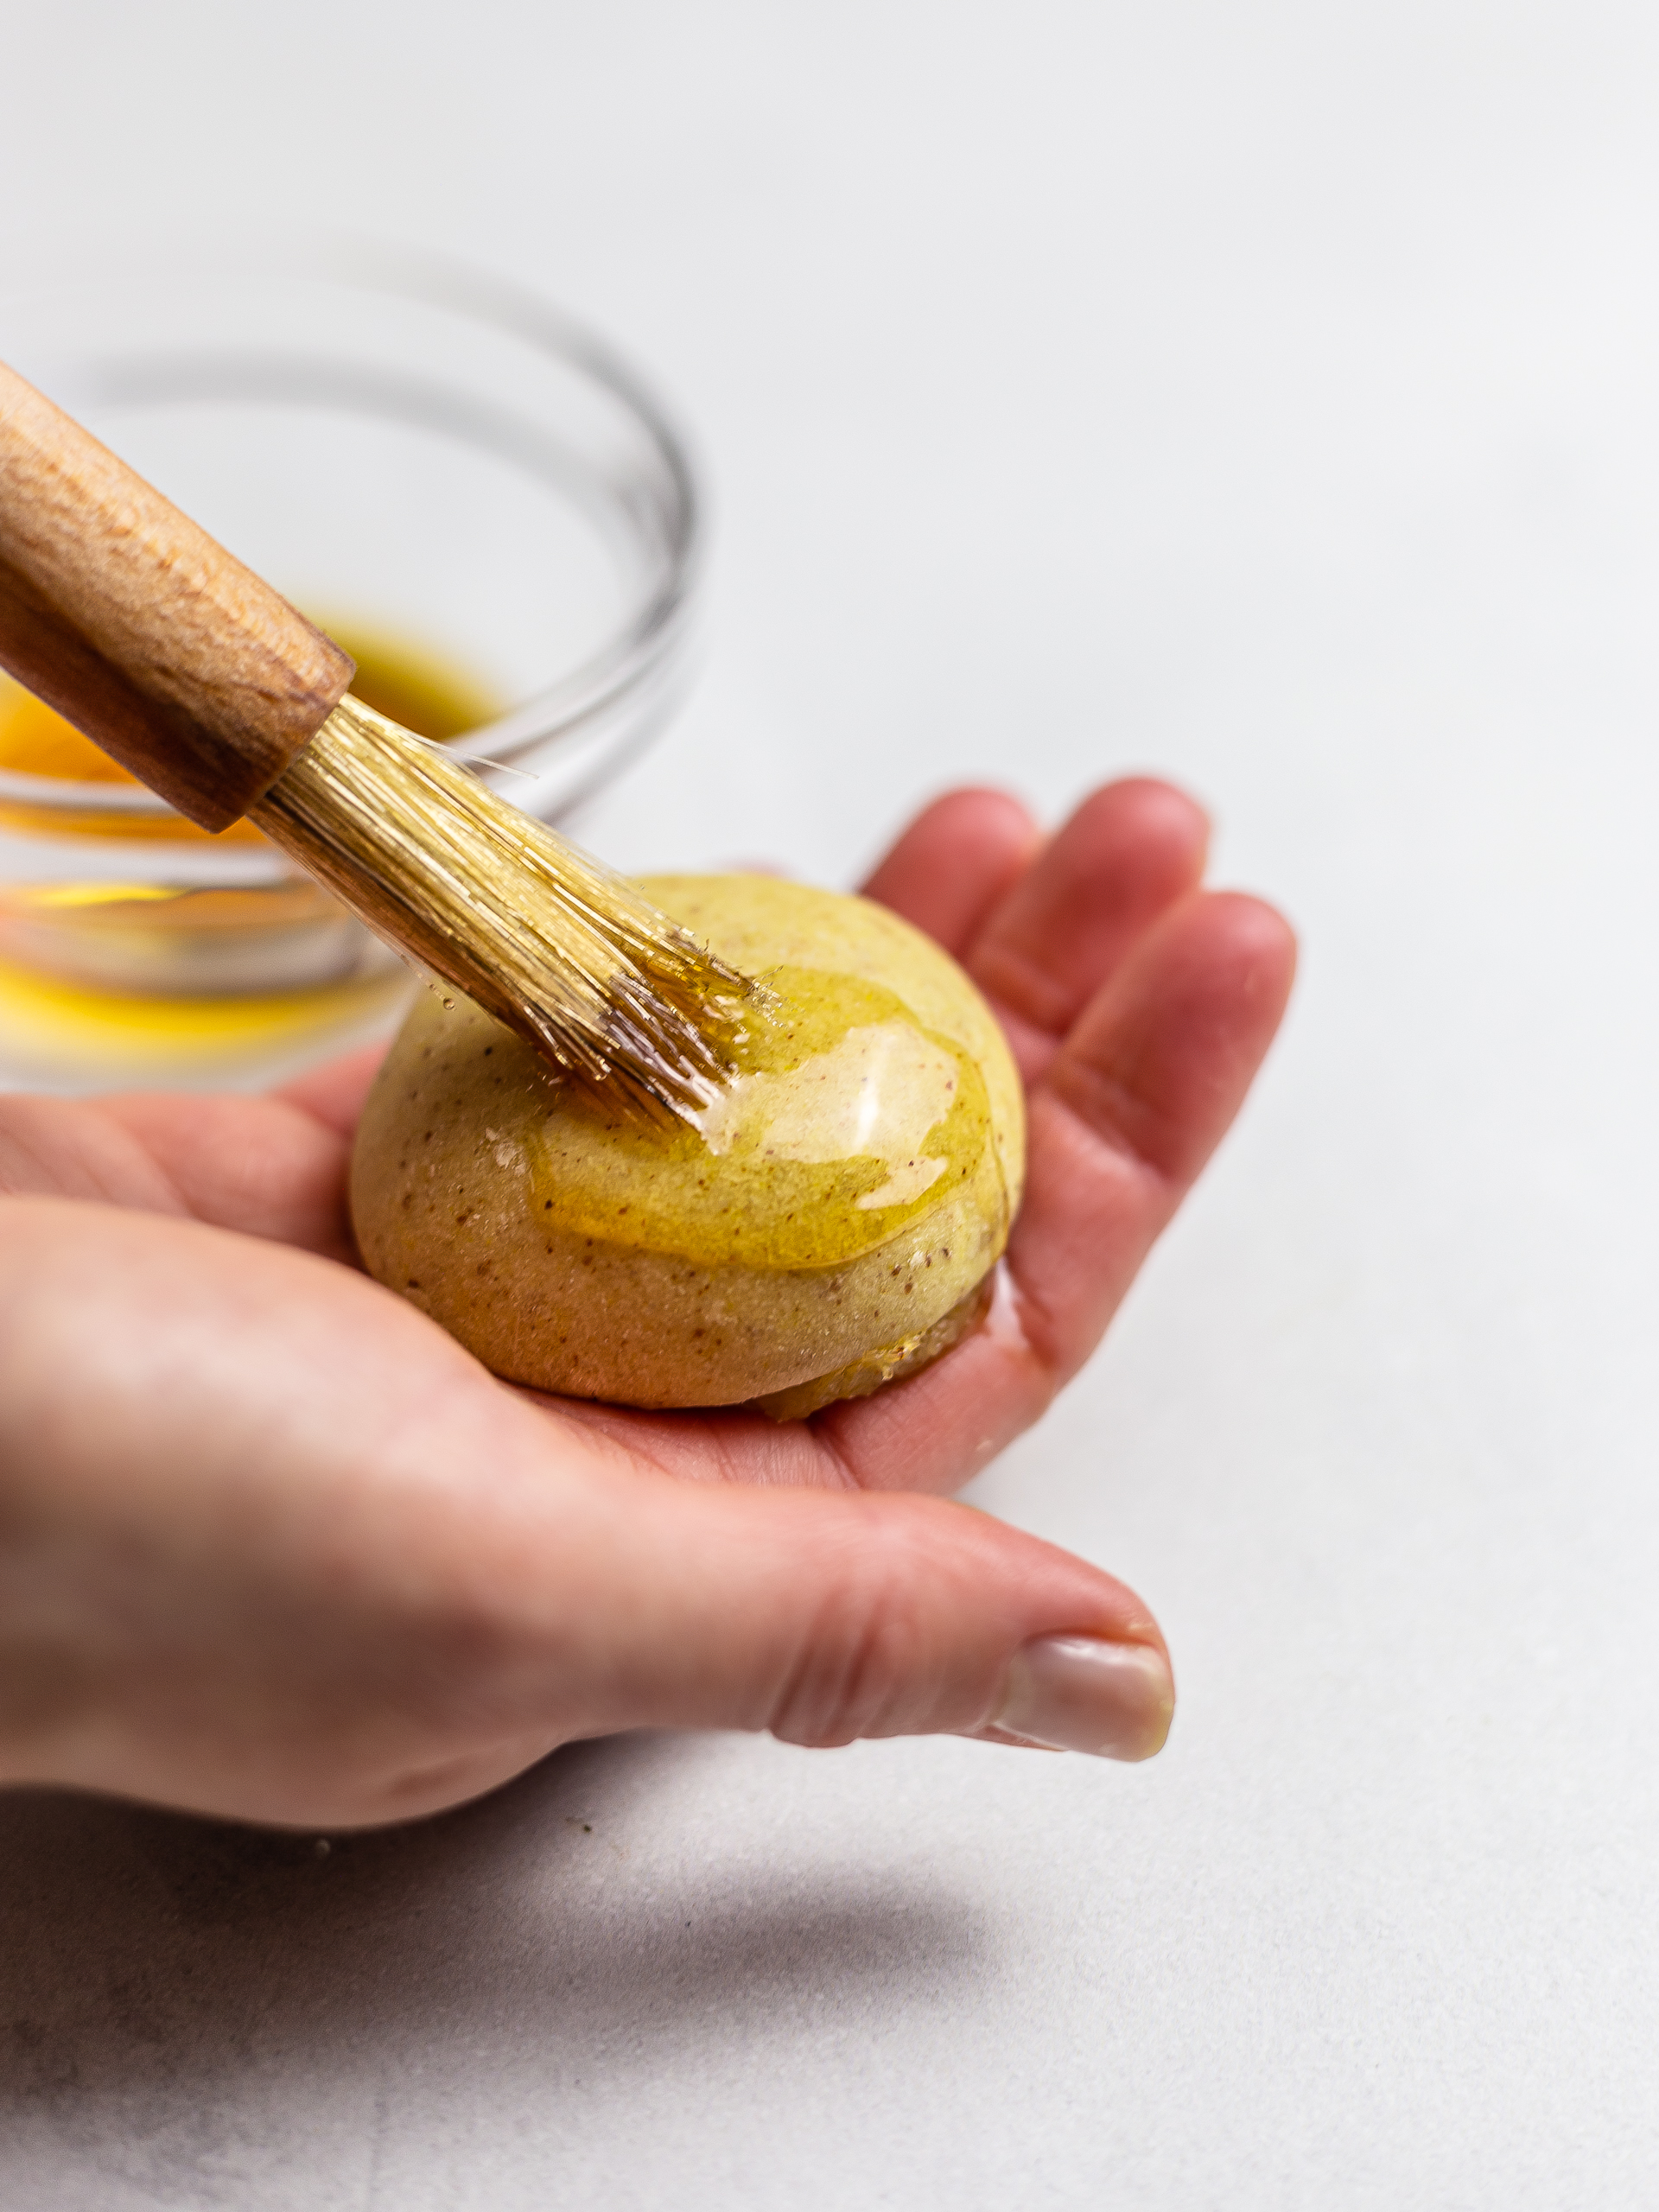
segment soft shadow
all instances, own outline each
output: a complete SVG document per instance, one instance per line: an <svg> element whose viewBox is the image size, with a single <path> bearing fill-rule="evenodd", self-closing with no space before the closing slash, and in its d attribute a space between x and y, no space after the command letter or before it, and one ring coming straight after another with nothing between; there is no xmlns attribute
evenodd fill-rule
<svg viewBox="0 0 1659 2212"><path fill-rule="evenodd" d="M343 2069L371 2076L413 2055L534 2041L558 2075L560 2053L588 2059L602 2047L628 2067L723 2018L776 2023L827 1993L859 2010L926 1992L950 2005L982 1968L986 1936L972 1908L899 1881L826 1874L815 1888L798 1861L773 1876L739 1855L730 1870L658 1856L650 1879L635 1878L616 1835L639 1833L656 1794L684 1763L712 1756L706 1740L637 1738L570 1747L486 1801L408 1828L332 1839L274 1834L50 1791L0 1795L0 2126L26 2118L65 2145L166 2137L163 2162L175 2176L210 2157L247 2078Z"/></svg>

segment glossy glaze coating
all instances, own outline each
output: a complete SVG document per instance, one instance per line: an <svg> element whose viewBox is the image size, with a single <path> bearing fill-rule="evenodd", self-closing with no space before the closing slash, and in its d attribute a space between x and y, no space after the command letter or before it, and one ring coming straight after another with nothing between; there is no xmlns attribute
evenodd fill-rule
<svg viewBox="0 0 1659 2212"><path fill-rule="evenodd" d="M974 1313L974 1294L1005 1242L1023 1164L1019 1086L999 1030L969 982L938 948L879 907L765 877L654 878L647 893L729 960L763 978L772 1004L738 1045L739 1077L695 1129L645 1128L556 1080L476 1007L428 998L410 1018L365 1111L353 1177L353 1214L370 1269L435 1316L499 1371L543 1387L645 1404L717 1404L795 1391L785 1412L810 1410L797 1387L831 1375L842 1395L941 1349Z"/></svg>
<svg viewBox="0 0 1659 2212"><path fill-rule="evenodd" d="M739 1077L692 1128L664 1130L625 1121L575 1092L556 1102L529 1146L533 1189L559 1226L639 1249L769 1269L823 1266L849 1260L884 1243L942 1196L941 1182L969 1180L996 1166L984 1082L972 1058L943 1033L925 1030L898 995L859 976L798 967L773 967L760 974L773 1003L738 1044Z"/></svg>

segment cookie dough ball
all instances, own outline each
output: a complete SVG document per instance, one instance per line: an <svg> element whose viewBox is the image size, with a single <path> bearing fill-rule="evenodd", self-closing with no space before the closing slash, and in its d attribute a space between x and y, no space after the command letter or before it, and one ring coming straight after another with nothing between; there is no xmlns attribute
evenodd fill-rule
<svg viewBox="0 0 1659 2212"><path fill-rule="evenodd" d="M772 995L736 1049L740 1074L696 1127L646 1128L550 1070L530 1048L468 1001L423 995L383 1065L359 1126L351 1198L359 1244L371 1273L432 1316L500 1376L547 1390L657 1408L757 1402L779 1418L800 1417L838 1397L862 1395L936 1356L978 1319L1019 1199L1024 1166L1023 1105L1018 1076L996 1021L960 968L920 932L873 903L755 875L652 877L642 887L657 905Z"/></svg>

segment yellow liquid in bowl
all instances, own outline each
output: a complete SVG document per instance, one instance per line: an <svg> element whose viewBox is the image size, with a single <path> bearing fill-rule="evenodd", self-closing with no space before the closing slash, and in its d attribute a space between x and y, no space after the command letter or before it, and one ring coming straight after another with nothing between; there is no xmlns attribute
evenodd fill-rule
<svg viewBox="0 0 1659 2212"><path fill-rule="evenodd" d="M247 820L213 836L170 812L140 816L98 804L99 791L133 786L136 779L41 701L0 674L0 835L33 843L48 839L63 871L52 879L0 882L0 1077L162 1077L188 1066L232 1068L276 1054L321 1051L397 1007L406 988L401 969L308 980L312 972L351 964L352 925L331 899L302 879L261 885L170 881L162 848L262 847L266 841ZM419 648L345 623L327 626L358 664L353 694L404 726L438 741L454 738L493 718L500 706L477 680ZM128 880L111 879L107 865L118 842L134 849ZM68 855L81 842L104 865L78 875ZM84 803L61 805L64 784L80 785ZM35 778L59 787L34 796L27 785ZM149 987L155 975L168 976L168 988Z"/></svg>
<svg viewBox="0 0 1659 2212"><path fill-rule="evenodd" d="M351 691L370 706L423 737L446 742L481 724L500 709L480 683L435 657L385 636L339 626L329 632L358 664ZM0 673L0 772L95 786L135 785L137 780L69 722L17 683ZM184 842L264 842L257 829L245 819L212 834L175 815L141 817L114 810L99 812L95 789L73 817L72 834ZM35 834L65 835L65 812L9 793L0 797L0 828Z"/></svg>

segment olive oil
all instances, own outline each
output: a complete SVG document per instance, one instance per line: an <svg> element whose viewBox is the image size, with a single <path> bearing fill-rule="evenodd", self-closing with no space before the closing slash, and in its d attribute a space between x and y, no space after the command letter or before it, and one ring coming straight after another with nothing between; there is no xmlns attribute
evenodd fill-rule
<svg viewBox="0 0 1659 2212"><path fill-rule="evenodd" d="M418 735L447 742L489 720L499 709L480 682L432 655L385 635L340 624L329 630L357 664L353 696ZM133 786L137 779L60 715L13 680L0 673L0 773L93 786ZM239 821L215 836L174 814L141 816L98 807L96 788L74 812L70 835L174 842L266 843L251 822ZM10 785L0 796L0 830L57 836L66 833L66 812Z"/></svg>
<svg viewBox="0 0 1659 2212"><path fill-rule="evenodd" d="M838 1264L876 1248L939 1200L949 1185L997 1173L985 1083L972 1058L945 1035L925 1028L893 991L857 975L790 965L760 971L770 1007L752 1018L734 1052L737 1077L692 1128L659 1128L607 1114L588 1092L549 1082L549 1114L531 1135L529 1205L545 1225L706 1263L794 1268Z"/></svg>
<svg viewBox="0 0 1659 2212"><path fill-rule="evenodd" d="M0 675L0 1077L159 1075L189 1065L236 1067L260 1056L322 1046L395 1007L405 989L402 966L317 887L291 874L259 880L266 840L245 820L213 836L169 811L128 811L117 796L135 779L41 701ZM490 720L500 707L475 677L387 634L340 622L326 626L358 662L355 695L423 737L448 741ZM226 872L215 880L214 850L226 852Z"/></svg>
<svg viewBox="0 0 1659 2212"><path fill-rule="evenodd" d="M641 892L722 958L768 988L732 1046L736 1075L692 1127L645 1124L548 1070L531 1048L465 999L421 992L377 1079L356 1137L351 1206L368 1271L446 1327L497 1372L532 1387L642 1406L756 1404L784 1419L872 1389L940 1353L978 1319L1019 1198L1023 1171L1023 1109L1018 1073L994 1016L960 969L918 931L868 902L763 876L645 877Z"/></svg>

